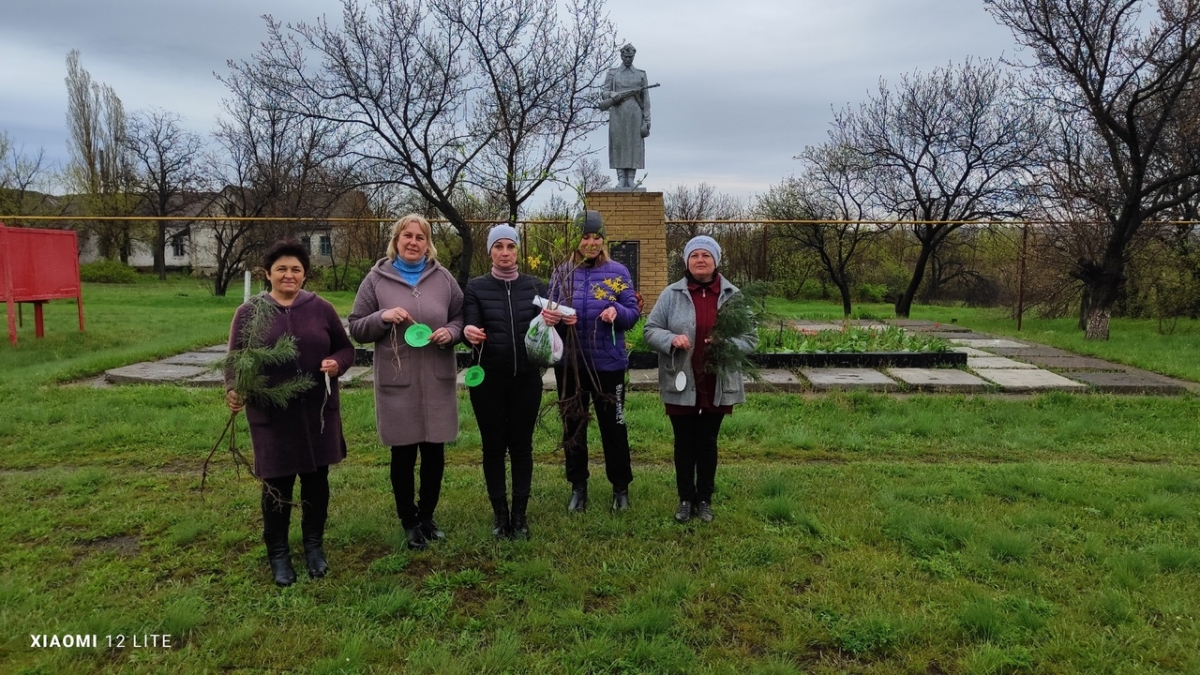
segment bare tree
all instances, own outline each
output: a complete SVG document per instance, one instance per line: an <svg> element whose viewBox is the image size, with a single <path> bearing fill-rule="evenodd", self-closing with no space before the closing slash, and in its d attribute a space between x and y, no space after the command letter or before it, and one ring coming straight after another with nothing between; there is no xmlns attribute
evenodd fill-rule
<svg viewBox="0 0 1200 675"><path fill-rule="evenodd" d="M257 255L270 243L284 236L294 236L301 230L310 231L315 225L299 223L296 218L326 218L348 188L344 167L338 166L337 161L344 151L344 138L330 121L296 116L266 105L252 89L233 85L234 95L224 102L225 115L219 122L215 137L219 152L209 159L210 182L222 186L216 200L223 214L232 218L261 217L279 217L278 223L231 220L216 222L212 227L215 264L214 293L224 295L230 282L242 271L249 268Z"/></svg>
<svg viewBox="0 0 1200 675"><path fill-rule="evenodd" d="M1124 280L1129 250L1145 220L1174 209L1197 194L1200 171L1195 105L1200 55L1200 4L1190 0L994 0L988 9L1031 53L1032 88L1038 99L1060 117L1062 143L1047 163L1056 198L1065 210L1081 210L1100 221L1102 246L1077 258L1072 275L1084 284L1081 311L1087 339L1108 339L1110 317ZM1147 4L1155 6L1155 17L1142 17Z"/></svg>
<svg viewBox="0 0 1200 675"><path fill-rule="evenodd" d="M991 61L967 61L960 66L938 69L927 75L904 75L894 91L881 81L879 91L857 109L845 109L837 113L829 137L833 145L853 149L869 169L879 207L895 216L921 222L910 227L921 247L908 285L896 304L896 316L907 317L923 280L929 260L948 235L967 221L1016 215L1024 202L1022 194L1045 129L1036 112L1017 98L1015 78Z"/></svg>
<svg viewBox="0 0 1200 675"><path fill-rule="evenodd" d="M867 169L858 154L847 148L825 144L808 147L798 158L805 164L802 176L789 178L774 186L758 199L757 209L764 218L775 220L827 220L840 222L819 225L789 224L775 228L780 235L815 253L819 259L829 279L839 289L845 317L851 316L852 266L857 255L873 240L890 228L885 224L862 222L872 218L876 202L873 185L868 179Z"/></svg>
<svg viewBox="0 0 1200 675"><path fill-rule="evenodd" d="M373 0L368 7L354 0L343 0L342 22L285 25L267 16L268 38L252 61L230 65L242 83L262 91L271 105L309 119L332 122L347 132L353 141L348 149L362 173L374 183L399 185L416 191L448 220L463 240L458 260L458 277L463 283L468 278L473 251L472 232L453 201L464 182L475 182L504 195L512 219L525 199L556 172L569 168L579 155L573 149L582 134L594 127L598 119L585 103L585 94L603 72L602 63L616 45L601 0L574 0L563 13L551 0Z"/></svg>
<svg viewBox="0 0 1200 675"><path fill-rule="evenodd" d="M51 177L51 170L45 158L44 150L40 148L34 153L27 153L24 147L18 147L6 133L0 131L0 215L48 215L53 209L54 200L49 195Z"/></svg>
<svg viewBox="0 0 1200 675"><path fill-rule="evenodd" d="M593 157L584 157L576 165L572 177L572 188L577 191L581 201L591 192L604 190L612 186L613 182L610 172L603 168L598 160Z"/></svg>
<svg viewBox="0 0 1200 675"><path fill-rule="evenodd" d="M162 280L166 277L165 255L169 217L184 214L192 203L200 197L195 193L200 183L200 168L198 162L202 146L201 137L180 127L181 118L176 114L160 109L153 109L134 114L130 121L126 142L137 167L133 177L133 189L140 194L143 210L150 215L162 217L156 223L153 251L154 270Z"/></svg>
<svg viewBox="0 0 1200 675"><path fill-rule="evenodd" d="M109 216L128 215L132 206L128 192L131 164L127 148L126 117L122 103L111 87L93 81L89 73L81 66L79 50L72 50L67 57L67 84L68 102L67 122L70 134L68 143L71 159L66 172L68 187L80 194L85 209L95 215ZM98 221L89 227L98 237L101 256L112 258L118 256L127 263L135 235L128 221Z"/></svg>
<svg viewBox="0 0 1200 675"><path fill-rule="evenodd" d="M581 145L584 137L605 120L594 98L617 48L615 29L607 17L603 0L570 0L561 12L558 0L432 0L431 6L452 28L462 30L471 42L472 65L480 71L484 94L478 111L487 128L495 128L494 139L469 169L470 183L501 198L507 207L509 222L516 222L522 205L545 183L573 170L591 151Z"/></svg>

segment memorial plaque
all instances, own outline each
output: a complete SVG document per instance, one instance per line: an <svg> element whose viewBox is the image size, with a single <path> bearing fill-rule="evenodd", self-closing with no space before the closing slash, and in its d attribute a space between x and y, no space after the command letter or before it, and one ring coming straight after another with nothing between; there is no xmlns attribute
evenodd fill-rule
<svg viewBox="0 0 1200 675"><path fill-rule="evenodd" d="M640 288L639 269L639 241L623 241L609 244L609 254L612 259L622 264L629 270L632 280L635 289Z"/></svg>

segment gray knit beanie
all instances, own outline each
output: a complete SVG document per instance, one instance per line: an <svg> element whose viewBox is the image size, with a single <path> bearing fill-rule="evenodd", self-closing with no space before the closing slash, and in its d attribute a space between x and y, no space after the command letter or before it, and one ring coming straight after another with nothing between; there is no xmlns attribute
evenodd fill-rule
<svg viewBox="0 0 1200 675"><path fill-rule="evenodd" d="M605 236L603 220L599 211L587 210L575 220L582 230L582 235L593 234L597 234L604 238Z"/></svg>
<svg viewBox="0 0 1200 675"><path fill-rule="evenodd" d="M488 235L487 248L488 252L496 242L502 239L509 239L519 246L519 236L517 230L507 223L502 223L492 227Z"/></svg>
<svg viewBox="0 0 1200 675"><path fill-rule="evenodd" d="M700 235L689 240L685 246L683 256L685 267L692 252L699 250L703 250L708 251L713 258L715 266L719 266L721 258L721 249L718 243L711 237L704 235Z"/></svg>

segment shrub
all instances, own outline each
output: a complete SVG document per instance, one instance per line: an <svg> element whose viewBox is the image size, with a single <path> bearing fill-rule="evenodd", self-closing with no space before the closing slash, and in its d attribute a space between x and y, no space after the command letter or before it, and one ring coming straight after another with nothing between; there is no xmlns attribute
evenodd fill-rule
<svg viewBox="0 0 1200 675"><path fill-rule="evenodd" d="M888 293L888 286L881 284L862 283L855 290L859 302L866 303L882 303Z"/></svg>
<svg viewBox="0 0 1200 675"><path fill-rule="evenodd" d="M138 276L135 269L117 260L110 260L106 259L80 265L80 278L82 282L101 283L136 283Z"/></svg>

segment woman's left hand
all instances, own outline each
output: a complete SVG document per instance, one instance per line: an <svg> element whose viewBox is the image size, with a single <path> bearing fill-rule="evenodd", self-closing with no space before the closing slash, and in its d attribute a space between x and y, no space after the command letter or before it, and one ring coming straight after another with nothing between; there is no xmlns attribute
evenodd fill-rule
<svg viewBox="0 0 1200 675"><path fill-rule="evenodd" d="M332 377L337 377L339 372L339 365L337 361L333 359L324 359L321 363L320 372L330 375Z"/></svg>
<svg viewBox="0 0 1200 675"><path fill-rule="evenodd" d="M599 319L610 324L614 322L617 315L616 307L610 306L603 311L599 316Z"/></svg>
<svg viewBox="0 0 1200 675"><path fill-rule="evenodd" d="M449 344L453 339L451 334L447 328L443 327L433 332L430 337L430 341L436 344L444 346Z"/></svg>

